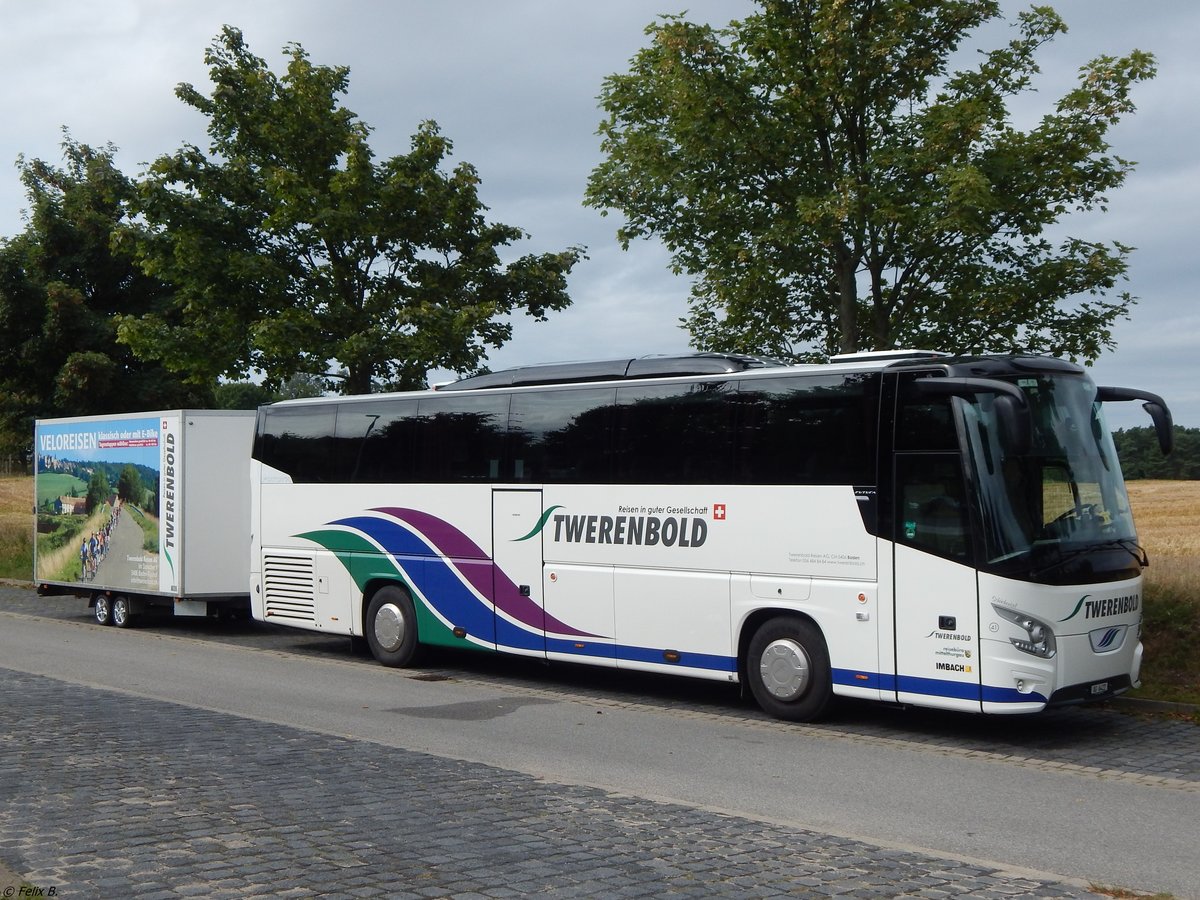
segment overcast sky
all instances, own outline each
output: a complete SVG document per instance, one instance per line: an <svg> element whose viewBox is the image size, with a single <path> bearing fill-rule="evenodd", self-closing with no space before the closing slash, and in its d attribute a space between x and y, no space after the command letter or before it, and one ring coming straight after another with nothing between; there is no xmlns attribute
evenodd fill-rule
<svg viewBox="0 0 1200 900"><path fill-rule="evenodd" d="M587 176L600 159L597 98L605 75L626 71L655 15L687 10L688 19L723 25L755 8L748 0L606 0L601 4L556 0L285 0L0 0L0 237L20 233L25 200L14 165L19 154L59 163L63 127L80 143L117 146L116 163L130 175L141 174L147 162L190 141L206 147L205 120L173 96L176 83L188 82L209 93L203 53L225 23L241 29L251 50L281 72L285 43L301 43L315 63L350 66L350 90L343 103L374 129L371 145L378 159L405 152L420 121L434 118L454 143L454 158L477 167L490 219L523 228L532 237L515 248L522 254L586 244L589 257L571 275L572 308L543 324L518 323L515 339L489 359L493 368L554 360L679 352L689 344L677 321L686 311L689 282L668 272L666 252L651 241L622 252L614 239L618 220L581 205ZM1159 77L1134 91L1139 111L1111 133L1115 152L1139 163L1124 187L1112 196L1108 211L1070 219L1067 232L1082 238L1126 243L1136 247L1127 288L1141 299L1132 321L1117 326L1118 349L1098 360L1093 373L1101 383L1144 388L1164 395L1181 425L1200 427L1200 315L1194 301L1194 250L1200 206L1197 99L1200 95L1200 5L1192 0L1059 0L1053 3L1071 29L1042 55L1043 78L1018 115L1035 117L1070 87L1078 67L1097 54L1149 50L1159 59ZM1110 404L1109 417L1115 428L1149 424L1137 404ZM1004 24L979 38L988 48L1008 39ZM1027 4L1003 2L1009 23Z"/></svg>

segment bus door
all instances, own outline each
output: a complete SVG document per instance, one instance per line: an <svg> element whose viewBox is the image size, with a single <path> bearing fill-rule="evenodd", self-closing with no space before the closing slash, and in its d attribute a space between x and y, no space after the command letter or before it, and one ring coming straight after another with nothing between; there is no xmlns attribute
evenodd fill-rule
<svg viewBox="0 0 1200 900"><path fill-rule="evenodd" d="M493 590L497 649L526 655L545 656L545 619L543 593L542 490L497 489L492 492L493 538Z"/></svg>
<svg viewBox="0 0 1200 900"><path fill-rule="evenodd" d="M979 650L978 579L973 559L968 497L954 414L954 399L922 397L906 391L903 379L898 393L889 524L892 532L896 701L979 712L981 697Z"/></svg>

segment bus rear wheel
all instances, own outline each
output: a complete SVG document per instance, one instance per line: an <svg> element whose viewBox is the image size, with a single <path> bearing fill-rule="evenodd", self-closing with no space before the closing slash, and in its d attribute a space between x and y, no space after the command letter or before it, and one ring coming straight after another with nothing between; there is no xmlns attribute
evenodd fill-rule
<svg viewBox="0 0 1200 900"><path fill-rule="evenodd" d="M416 611L409 593L396 585L388 585L378 590L373 596L369 604L364 629L367 642L375 659L383 665L391 667L406 667L415 663L418 651Z"/></svg>
<svg viewBox="0 0 1200 900"><path fill-rule="evenodd" d="M813 623L798 616L780 616L766 621L751 638L746 657L746 675L755 699L764 710L774 717L791 721L814 721L825 711L832 697L832 678L827 648L822 635Z"/></svg>

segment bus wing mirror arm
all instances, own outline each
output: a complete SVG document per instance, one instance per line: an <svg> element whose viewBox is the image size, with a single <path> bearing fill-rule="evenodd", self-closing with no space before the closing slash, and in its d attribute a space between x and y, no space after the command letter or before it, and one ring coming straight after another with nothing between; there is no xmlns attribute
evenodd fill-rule
<svg viewBox="0 0 1200 900"><path fill-rule="evenodd" d="M1104 402L1144 400L1143 407L1152 419L1162 454L1165 456L1171 454L1173 447L1173 417L1163 398L1155 394L1136 389L1103 386L1097 388L1097 401Z"/></svg>
<svg viewBox="0 0 1200 900"><path fill-rule="evenodd" d="M996 414L1002 422L1009 449L1019 455L1027 453L1032 445L1030 412L1028 401L1023 391L1015 385L994 379L967 377L933 377L916 380L915 385L918 390L925 394L970 397L980 393L996 394Z"/></svg>

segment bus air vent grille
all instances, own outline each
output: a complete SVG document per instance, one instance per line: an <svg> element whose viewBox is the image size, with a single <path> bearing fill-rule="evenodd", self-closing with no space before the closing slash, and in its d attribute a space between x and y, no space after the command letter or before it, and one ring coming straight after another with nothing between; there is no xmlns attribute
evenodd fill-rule
<svg viewBox="0 0 1200 900"><path fill-rule="evenodd" d="M315 592L314 563L312 557L272 555L265 555L263 560L265 612L268 619L315 622Z"/></svg>

